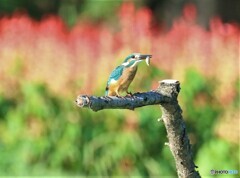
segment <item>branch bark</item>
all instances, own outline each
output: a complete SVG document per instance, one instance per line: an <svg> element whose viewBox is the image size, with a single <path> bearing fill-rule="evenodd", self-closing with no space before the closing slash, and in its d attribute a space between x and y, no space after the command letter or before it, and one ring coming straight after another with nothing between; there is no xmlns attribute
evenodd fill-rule
<svg viewBox="0 0 240 178"><path fill-rule="evenodd" d="M111 97L105 96L101 97L82 95L78 96L76 100L76 104L80 107L88 107L94 111L98 111L104 109L129 109L134 110L134 108L150 105L160 104L161 109L163 114L162 119L165 125L167 132L167 136L169 141L168 145L172 153L175 160L178 177L183 178L200 178L199 172L195 170L196 167L194 163L192 154L191 147L187 133L186 128L182 115L182 111L178 103L177 97L180 90L180 83L176 80L164 80L159 82L160 83L158 89L153 91L142 93L136 93L131 96L121 97Z"/></svg>
<svg viewBox="0 0 240 178"><path fill-rule="evenodd" d="M98 111L104 109L127 109L134 110L135 108L144 106L149 105L153 105L167 102L167 103L171 101L171 98L164 96L157 92L159 91L149 91L151 92L140 93L136 93L130 96L120 97L114 96L108 97L110 96L104 96L100 97L83 95L78 96L76 100L76 104L80 107L87 107L93 110L94 111Z"/></svg>
<svg viewBox="0 0 240 178"><path fill-rule="evenodd" d="M161 81L158 89L157 89L160 94L165 95L171 97L171 102L165 103L161 103L160 106L162 110L163 116L162 114L162 119L165 125L169 142L169 146L175 160L177 171L178 177L183 178L199 178L200 174L194 169L198 167L194 164L193 159L191 147L187 133L186 128L186 126L182 116L182 111L178 103L177 98L178 94L180 90L180 83L177 81L172 81L166 80L168 81Z"/></svg>

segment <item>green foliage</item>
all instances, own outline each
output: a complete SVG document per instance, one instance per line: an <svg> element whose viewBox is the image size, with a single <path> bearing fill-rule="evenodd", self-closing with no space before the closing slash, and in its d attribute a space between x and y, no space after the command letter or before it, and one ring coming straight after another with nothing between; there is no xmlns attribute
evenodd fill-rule
<svg viewBox="0 0 240 178"><path fill-rule="evenodd" d="M167 162L160 169L159 160L165 159L161 155L166 139L164 125L156 121L160 115L159 107L149 107L137 109L137 115L132 111L111 111L111 110L94 113L87 110L76 108L72 101L55 96L43 85L25 82L22 82L20 91L14 101L1 96L1 120L0 151L1 155L0 166L1 175L65 175L106 175L157 175L163 170L164 174L165 167L171 163L171 171L174 172L174 164L170 153L166 153L171 161ZM129 117L125 114L128 113Z"/></svg>
<svg viewBox="0 0 240 178"><path fill-rule="evenodd" d="M122 2L121 0L115 1L101 1L89 0L84 3L84 7L82 13L82 15L92 19L93 20L97 21L102 20L107 20L113 18L117 18L109 14L114 14L114 12L118 9Z"/></svg>
<svg viewBox="0 0 240 178"><path fill-rule="evenodd" d="M121 110L106 110L95 113L87 109L82 109L75 107L74 99L78 93L97 95L103 95L107 77L111 70L122 61L122 57L132 52L137 52L153 54L152 65L148 66L141 64L129 91L147 91L157 87L157 81L167 78L175 78L181 81L182 89L179 96L179 100L187 126L187 131L194 149L194 155L200 172L207 176L209 171L215 166L220 169L235 169L237 158L236 134L234 128L238 131L235 123L239 108L239 81L237 59L238 39L239 35L237 26L233 24L224 24L218 18L211 21L209 32L201 28L188 16L194 13L194 8L190 6L184 10L184 16L174 23L174 27L169 31L152 26L153 19L151 10L147 8L136 9L132 3L124 3L119 10L114 12L119 2L104 3L98 6L92 1L74 1L68 2L64 0L60 5L59 13L70 25L74 24L80 11L86 16L90 15L98 21L110 14L109 18L114 20L114 27L102 23L95 25L83 18L70 31L60 18L55 16L47 17L37 22L20 13L8 18L0 18L0 67L0 175L47 176L67 175L160 177L165 176L176 177L175 163L168 147L163 145L167 140L166 132L163 123L156 121L161 115L160 108L156 106L150 106L137 109L133 111ZM59 3L60 1L37 0L32 2L40 7L48 7L45 3ZM12 12L11 1L0 0L0 6ZM220 127L218 133L214 130L220 119L230 127ZM225 134L226 128L232 128L231 121L233 115L235 119L233 131L229 129ZM21 7L27 2L25 0L16 2ZM209 159L210 155L214 155L214 159ZM118 13L118 20L114 19ZM222 161L224 167L220 167Z"/></svg>
<svg viewBox="0 0 240 178"><path fill-rule="evenodd" d="M184 117L186 120L188 127L188 131L197 142L194 145L195 152L200 145L204 143L204 141L209 140L214 136L213 130L213 126L214 126L222 109L219 105L217 101L214 96L215 84L214 80L209 79L205 78L198 72L192 69L186 71L184 83L183 82L180 95L183 108L184 112Z"/></svg>
<svg viewBox="0 0 240 178"><path fill-rule="evenodd" d="M59 164L62 164L72 157L76 156L77 150L73 145L63 144L58 149L57 145L62 142L74 142L79 131L79 128L73 123L77 121L68 121L67 119L78 118L77 114L73 115L67 111L72 104L66 101L61 104L61 100L51 96L43 85L24 83L22 86L20 95L15 105L7 107L5 105L5 111L1 108L1 112L5 112L4 121L1 125L1 152L6 159L3 159L0 164L1 173L4 174L15 175L34 174L35 170L30 171L28 168L32 163L43 170L43 173L52 173L48 169L56 167L59 168ZM39 170L37 168L37 174L40 174ZM63 115L64 111L67 115Z"/></svg>
<svg viewBox="0 0 240 178"><path fill-rule="evenodd" d="M16 104L15 100L13 99L5 98L5 97L0 95L0 107L1 105L0 114L0 120L4 119L5 117L5 116L9 110L11 108L15 106Z"/></svg>
<svg viewBox="0 0 240 178"><path fill-rule="evenodd" d="M82 109L76 108L71 100L52 95L44 85L22 82L20 90L16 99L11 99L1 96L0 103L1 128L0 129L0 152L1 156L0 165L0 169L1 175L96 175L122 175L157 176L161 175L176 176L175 169L175 164L169 149L164 144L167 140L164 125L156 120L161 116L160 110L158 106L152 106L136 109L136 111L107 110L94 113L86 109ZM224 168L235 168L234 159L229 162L225 161L231 153L231 147L226 143L215 139L213 135L213 126L220 112L219 108L215 106L213 98L210 103L208 99L212 97L211 93L214 91L214 87L210 85L209 79L205 78L193 69L186 71L185 79L180 96L183 103L189 133L194 134L198 143L194 145L195 151L200 150L197 154L197 162L203 172L207 172L212 168L223 168L218 164L219 160L225 163ZM199 105L198 96L206 96L206 101ZM216 162L207 160L211 157L217 157Z"/></svg>
<svg viewBox="0 0 240 178"><path fill-rule="evenodd" d="M239 109L240 105L240 79L238 78L235 83L235 86L236 96L235 98L234 96L233 105L236 109Z"/></svg>
<svg viewBox="0 0 240 178"><path fill-rule="evenodd" d="M239 169L238 164L235 158L239 157L239 151L237 147L235 146L231 146L226 142L222 140L216 138L204 144L203 144L202 148L199 151L197 155L196 164L201 165L200 170L200 174L204 177L209 176L210 174L210 170L237 170ZM219 175L217 176L221 177L224 175Z"/></svg>

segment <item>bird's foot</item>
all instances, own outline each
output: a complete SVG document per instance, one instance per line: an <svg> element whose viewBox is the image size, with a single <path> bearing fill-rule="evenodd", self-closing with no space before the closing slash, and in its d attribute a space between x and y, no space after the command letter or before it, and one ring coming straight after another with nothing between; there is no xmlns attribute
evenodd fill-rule
<svg viewBox="0 0 240 178"><path fill-rule="evenodd" d="M132 93L127 91L126 93L128 94L125 96L129 96L132 97L134 95Z"/></svg>

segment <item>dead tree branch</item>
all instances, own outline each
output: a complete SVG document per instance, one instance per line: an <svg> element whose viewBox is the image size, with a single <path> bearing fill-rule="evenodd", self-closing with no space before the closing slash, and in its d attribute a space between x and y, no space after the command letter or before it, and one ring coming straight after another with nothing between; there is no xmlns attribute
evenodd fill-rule
<svg viewBox="0 0 240 178"><path fill-rule="evenodd" d="M143 93L136 93L131 96L121 97L109 97L105 96L101 97L82 95L78 96L76 100L76 104L81 107L88 107L94 111L98 111L104 109L129 109L133 110L135 108L144 106L149 105L153 105L160 104L161 109L163 114L162 119L165 125L167 132L167 136L169 141L168 145L172 153L176 163L178 177L183 178L200 178L199 172L195 170L196 167L194 163L190 144L186 129L186 126L182 117L182 111L178 103L177 97L180 90L180 83L175 80L162 80L157 90L152 91Z"/></svg>
<svg viewBox="0 0 240 178"><path fill-rule="evenodd" d="M171 101L171 98L164 96L160 94L156 91L149 91L151 92L140 93L136 93L131 96L120 97L112 96L111 97L105 96L100 97L83 95L78 96L76 100L76 104L80 107L88 107L94 111L98 111L104 109L127 109L134 110L135 108L144 106L149 105L154 105L167 102L167 103Z"/></svg>

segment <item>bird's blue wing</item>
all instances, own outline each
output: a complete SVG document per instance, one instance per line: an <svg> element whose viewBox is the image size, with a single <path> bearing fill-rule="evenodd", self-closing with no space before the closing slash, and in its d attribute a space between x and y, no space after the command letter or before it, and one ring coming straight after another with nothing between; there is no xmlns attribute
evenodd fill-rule
<svg viewBox="0 0 240 178"><path fill-rule="evenodd" d="M108 88L112 79L117 80L119 79L123 72L124 66L119 66L113 70L107 82L107 84L105 94L107 97L108 93L109 88Z"/></svg>
<svg viewBox="0 0 240 178"><path fill-rule="evenodd" d="M124 66L119 66L113 70L108 80L107 85L109 85L111 80L114 79L114 80L118 80L122 74L123 72Z"/></svg>

